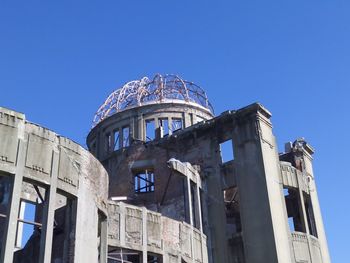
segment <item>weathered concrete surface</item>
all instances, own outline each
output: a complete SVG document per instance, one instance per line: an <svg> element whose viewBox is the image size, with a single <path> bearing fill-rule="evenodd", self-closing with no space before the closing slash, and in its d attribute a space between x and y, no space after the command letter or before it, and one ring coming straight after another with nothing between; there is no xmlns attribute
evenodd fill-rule
<svg viewBox="0 0 350 263"><path fill-rule="evenodd" d="M30 262L58 262L62 260L66 262L98 262L98 245L97 236L98 222L97 212L107 215L108 177L102 165L87 151L72 141L61 136L41 126L27 122L24 115L0 107L0 173L1 179L9 178L11 182L12 197L9 201L6 211L0 209L6 217L6 224L0 226L0 233L5 233L0 238L3 242L1 248L1 257L0 261L5 263ZM16 237L17 219L19 212L20 197L36 204L36 216L34 220L41 223L36 229L24 248L14 252L14 246ZM57 209L62 209L63 205L57 206L57 201L63 197L58 197L58 192L71 200L72 205L71 213L65 212L65 216L60 216ZM57 246L65 246L64 250L69 251L64 260L57 252ZM71 230L64 235L67 225L63 224L65 220L69 220ZM35 187L40 187L40 195L36 192ZM43 200L37 200L42 194Z"/></svg>
<svg viewBox="0 0 350 263"><path fill-rule="evenodd" d="M0 262L10 263L53 262L93 262L106 263L108 255L118 260L122 258L130 262L215 262L226 263L291 262L330 263L329 255L312 168L312 148L303 140L298 140L288 146L285 153L279 156L270 118L271 114L261 104L253 104L236 111L227 111L216 117L207 110L192 103L157 103L124 110L105 119L92 129L87 138L90 153L72 141L38 125L25 121L25 115L0 107ZM22 216L26 207L21 205L21 198L36 205L35 230L26 247L15 250L16 232L21 233ZM223 164L221 144L225 142L231 142L234 155ZM294 224L294 229L289 228L288 217ZM155 126L151 129L146 126L151 120ZM176 130L171 124L176 123Z"/></svg>
<svg viewBox="0 0 350 263"><path fill-rule="evenodd" d="M138 107L115 114L100 123L92 129L87 140L88 147L101 161L110 175L109 197L125 196L127 205L144 206L151 210L177 221L186 221L189 225L196 226L208 236L207 247L201 249L208 253L208 262L297 262L292 232L289 228L283 186L288 180L288 186L309 193L307 186L295 170L280 165L279 157L270 119L271 115L261 104L253 104L236 111L228 111L214 118L207 113L184 103L183 105L160 104ZM135 192L134 175L143 170L151 170L154 174L154 191L139 193ZM170 121L174 118L183 118L183 129L162 137L163 132L157 121L164 118ZM130 127L128 146L124 148L120 140L118 150L105 143L106 139L114 141L113 131L121 131L123 127ZM234 153L230 162L222 163L220 144L231 139ZM183 164L188 163L190 167L196 167L200 180L195 181L183 166L175 167L174 162L167 162L173 158ZM147 140L150 131L146 130L146 124L149 120L155 122L154 140ZM178 262L182 256L171 255L163 252L164 260ZM328 262L323 256L322 261L315 257L312 262ZM308 237L315 245L319 242L317 238ZM178 231L171 226L170 232L165 234L171 236L172 231ZM110 235L117 237L114 229ZM194 238L190 246L195 247ZM140 240L139 236L135 236L134 240ZM194 119L203 121L193 123ZM196 254L197 248L190 252ZM188 249L184 255L191 254ZM324 225L317 224L322 230ZM196 191L198 184L201 188Z"/></svg>

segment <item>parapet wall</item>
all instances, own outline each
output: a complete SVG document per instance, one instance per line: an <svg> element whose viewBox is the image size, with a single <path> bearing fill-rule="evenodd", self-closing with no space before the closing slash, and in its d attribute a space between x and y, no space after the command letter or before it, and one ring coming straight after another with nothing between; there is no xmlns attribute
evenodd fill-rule
<svg viewBox="0 0 350 263"><path fill-rule="evenodd" d="M186 223L168 218L158 213L148 210L145 208L129 205L122 202L116 202L110 201L109 206L109 214L108 223L109 227L108 244L115 247L139 251L143 251L147 254L151 253L161 255L163 258L164 262L184 262L180 260L187 262L208 262L207 247L207 237L197 229Z"/></svg>

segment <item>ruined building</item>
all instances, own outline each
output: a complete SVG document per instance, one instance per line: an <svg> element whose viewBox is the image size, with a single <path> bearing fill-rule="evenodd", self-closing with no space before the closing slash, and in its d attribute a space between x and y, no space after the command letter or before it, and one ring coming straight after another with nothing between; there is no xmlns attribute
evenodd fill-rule
<svg viewBox="0 0 350 263"><path fill-rule="evenodd" d="M312 166L313 149L303 138L287 144L284 152L279 154L272 128L270 112L260 104L253 104L238 110L230 110L216 116L203 90L194 84L172 75L157 75L152 79L145 78L128 83L111 94L97 112L87 139L88 151L72 141L26 119L25 115L0 107L0 262L11 263L120 263L156 262L237 263L330 263L329 256ZM223 161L222 150L228 143L233 151L228 161Z"/></svg>

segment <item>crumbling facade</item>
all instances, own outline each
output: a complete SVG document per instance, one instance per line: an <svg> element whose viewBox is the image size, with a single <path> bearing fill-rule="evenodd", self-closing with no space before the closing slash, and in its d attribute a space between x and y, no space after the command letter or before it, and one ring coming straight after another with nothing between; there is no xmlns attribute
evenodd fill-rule
<svg viewBox="0 0 350 263"><path fill-rule="evenodd" d="M152 79L145 78L128 83L111 94L97 112L87 139L88 152L73 142L37 125L27 122L22 114L0 108L0 259L5 263L20 262L97 262L101 263L138 262L258 263L263 262L296 262L330 263L329 255L312 168L313 148L302 139L286 144L285 152L279 155L272 127L269 111L260 104L253 104L235 111L227 111L216 117L204 91L193 83L171 75L157 75ZM233 152L228 161L223 161L222 145L229 143ZM31 207L32 219L27 219L26 207ZM25 225L32 225L32 232L26 235Z"/></svg>

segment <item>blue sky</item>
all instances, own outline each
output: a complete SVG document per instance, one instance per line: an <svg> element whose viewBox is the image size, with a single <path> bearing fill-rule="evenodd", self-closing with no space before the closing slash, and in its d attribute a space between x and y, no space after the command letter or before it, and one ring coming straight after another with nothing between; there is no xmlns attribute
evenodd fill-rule
<svg viewBox="0 0 350 263"><path fill-rule="evenodd" d="M24 112L29 120L43 125L84 145L94 113L110 92L128 81L157 73L175 73L198 84L206 90L217 114L228 109L237 109L258 100L271 111L275 134L281 151L285 142L304 136L316 150L314 165L319 194L331 255L334 262L348 262L350 209L348 191L350 183L348 164L350 160L347 151L350 147L349 139L350 31L350 2L333 0L255 1L165 1L123 1L119 0L89 1L0 1L0 105Z"/></svg>

